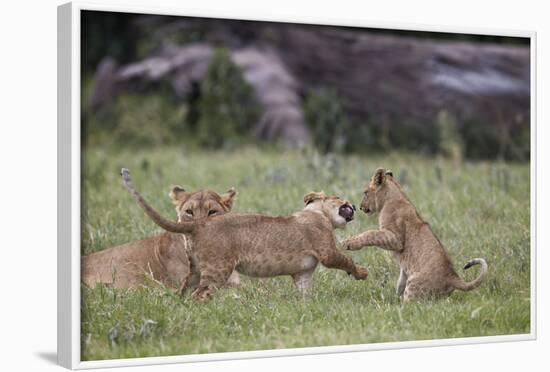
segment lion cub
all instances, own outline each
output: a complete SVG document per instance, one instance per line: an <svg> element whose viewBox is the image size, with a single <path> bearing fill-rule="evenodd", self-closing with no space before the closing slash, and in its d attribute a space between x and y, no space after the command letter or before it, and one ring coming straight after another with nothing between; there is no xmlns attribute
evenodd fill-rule
<svg viewBox="0 0 550 372"><path fill-rule="evenodd" d="M166 232L159 235L136 241L131 242L90 254L81 258L81 278L85 284L92 287L99 283L109 284L116 288L126 288L135 287L145 284L148 276L170 287L174 287L181 290L198 285L199 276L197 271L194 267L194 259L191 253L188 240L184 235ZM178 221L184 221L203 218L210 216L225 214L231 210L236 191L232 189L221 195L213 191L205 190L194 192L188 192L177 185L170 191L169 195L176 207ZM228 285L239 285L239 274L234 272L228 280Z"/></svg>
<svg viewBox="0 0 550 372"><path fill-rule="evenodd" d="M364 193L360 208L368 215L379 213L379 230L370 230L346 240L343 245L349 250L357 250L365 246L376 246L394 252L400 266L400 274L397 284L397 293L406 300L419 297L448 295L455 289L467 291L478 287L483 281L487 273L487 265L485 260L481 258L476 258L469 261L463 269L467 269L474 265L480 264L481 268L479 276L471 282L466 282L457 275L446 251L427 223L420 216L390 172L381 168L376 171Z"/></svg>
<svg viewBox="0 0 550 372"><path fill-rule="evenodd" d="M228 214L200 220L173 222L159 215L132 186L127 169L123 169L122 174L125 186L153 221L167 231L188 234L192 241L193 253L197 258L200 274L200 284L193 294L196 299L208 299L215 290L223 285L233 270L253 277L272 277L282 275L291 275L299 291L303 294L308 293L313 273L319 262L327 267L343 270L357 279L367 279L368 269L355 265L351 258L337 250L333 232L334 228L344 228L348 222L353 221L354 209L350 203L335 196L327 196L323 193L312 192L304 196L305 209L289 216L275 217L256 214Z"/></svg>

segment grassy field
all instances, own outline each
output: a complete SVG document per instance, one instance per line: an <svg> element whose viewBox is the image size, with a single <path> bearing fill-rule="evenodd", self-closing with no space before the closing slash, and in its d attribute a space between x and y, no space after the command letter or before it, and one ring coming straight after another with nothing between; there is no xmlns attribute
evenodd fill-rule
<svg viewBox="0 0 550 372"><path fill-rule="evenodd" d="M472 257L485 257L489 266L488 280L482 287L469 293L455 292L450 298L439 301L426 301L402 305L394 293L399 269L388 252L373 247L350 253L354 260L371 269L368 281L355 281L340 271L319 267L314 276L313 293L307 300L300 297L288 277L257 279L243 277L243 288L219 290L212 301L203 304L174 295L171 290L156 287L131 290L116 290L103 286L90 289L82 286L82 360L89 360L349 344L525 333L530 331L530 228L529 165L488 162L466 163L459 166L445 160L408 154L361 157L322 157L310 152L286 152L248 148L235 153L185 151L179 147L159 150L114 153L99 149L88 149L83 154L82 255L118 244L160 233L160 229L150 221L123 188L118 174L122 165L130 169L136 187L163 215L176 216L167 194L171 185L180 184L188 190L207 188L222 192L233 186L240 192L233 211L286 215L302 208L302 195L311 190L337 194L359 204L365 184L378 166L392 169L422 216L429 222L448 250L457 269ZM378 225L376 220L360 213L346 230L336 232L337 241ZM464 274L468 280L478 273L476 267Z"/></svg>

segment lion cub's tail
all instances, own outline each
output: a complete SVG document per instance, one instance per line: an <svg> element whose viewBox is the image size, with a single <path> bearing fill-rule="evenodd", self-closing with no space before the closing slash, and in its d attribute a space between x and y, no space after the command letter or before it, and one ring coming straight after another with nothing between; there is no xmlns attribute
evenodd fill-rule
<svg viewBox="0 0 550 372"><path fill-rule="evenodd" d="M464 291L468 291L477 288L484 280L487 274L488 267L486 261L482 258L475 258L468 261L464 267L464 271L475 265L481 265L480 273L477 278L470 282L466 282L461 278L457 276L455 281L453 284L456 288Z"/></svg>
<svg viewBox="0 0 550 372"><path fill-rule="evenodd" d="M151 219L160 227L170 232L179 233L190 233L194 230L195 224L193 221L178 222L178 223L169 220L163 217L146 202L139 192L136 191L131 181L129 174L129 170L125 168L121 168L121 174L124 185L128 191Z"/></svg>

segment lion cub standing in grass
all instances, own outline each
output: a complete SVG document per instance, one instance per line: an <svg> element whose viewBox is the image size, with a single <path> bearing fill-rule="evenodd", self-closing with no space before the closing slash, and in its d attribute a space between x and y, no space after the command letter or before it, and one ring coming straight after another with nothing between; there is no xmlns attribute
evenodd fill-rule
<svg viewBox="0 0 550 372"><path fill-rule="evenodd" d="M467 291L478 287L483 281L487 273L487 265L485 260L481 258L476 258L469 261L463 269L467 269L474 265L481 264L481 270L479 276L471 282L466 282L457 275L446 251L427 223L420 216L399 185L394 179L392 173L381 168L376 171L364 193L360 208L368 215L379 213L379 230L370 230L346 240L343 245L349 250L357 250L365 246L376 246L394 252L400 266L400 275L397 284L397 292L399 296L403 296L405 300L422 297L448 295L455 289Z"/></svg>
<svg viewBox="0 0 550 372"><path fill-rule="evenodd" d="M313 273L319 262L328 267L342 270L358 279L367 279L368 269L355 265L351 258L342 253L337 249L333 232L334 228L344 228L348 222L353 221L354 209L350 203L337 197L314 192L308 194L304 197L305 209L289 216L275 217L256 214L227 214L199 220L172 222L159 215L132 186L127 168L123 169L122 174L126 188L155 223L169 232L189 234L192 243L193 253L197 258L200 274L200 284L193 294L196 299L208 299L215 290L223 285L233 270L249 276L262 277L271 277L283 275L291 275L297 288L304 294L308 292Z"/></svg>
<svg viewBox="0 0 550 372"><path fill-rule="evenodd" d="M149 277L170 287L178 288L179 290L192 289L198 285L199 277L189 245L188 239L184 235L166 232L159 235L113 247L81 257L81 278L85 284L92 287L99 283L109 284L116 288L129 288L144 285ZM232 189L221 195L208 189L195 192L188 192L176 185L171 191L169 195L175 205L179 221L184 221L224 214L231 210L236 191ZM235 286L239 284L239 273L233 272L226 284Z"/></svg>

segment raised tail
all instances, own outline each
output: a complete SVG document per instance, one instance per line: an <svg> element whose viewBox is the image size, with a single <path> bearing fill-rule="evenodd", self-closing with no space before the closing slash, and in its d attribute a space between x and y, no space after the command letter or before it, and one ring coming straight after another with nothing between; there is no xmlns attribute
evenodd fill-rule
<svg viewBox="0 0 550 372"><path fill-rule="evenodd" d="M457 276L455 282L453 283L456 289L459 289L464 291L468 291L476 288L480 286L485 279L487 274L488 268L486 261L482 258L476 258L469 260L466 264L463 269L466 270L475 265L481 265L480 273L477 278L470 282L466 282L461 278Z"/></svg>
<svg viewBox="0 0 550 372"><path fill-rule="evenodd" d="M194 229L195 225L194 221L174 222L163 217L150 206L139 193L135 190L130 178L128 169L122 167L121 171L121 175L123 179L123 183L125 187L150 218L160 227L170 232L179 233L191 233Z"/></svg>

